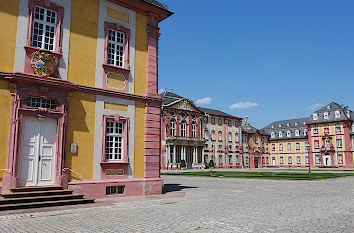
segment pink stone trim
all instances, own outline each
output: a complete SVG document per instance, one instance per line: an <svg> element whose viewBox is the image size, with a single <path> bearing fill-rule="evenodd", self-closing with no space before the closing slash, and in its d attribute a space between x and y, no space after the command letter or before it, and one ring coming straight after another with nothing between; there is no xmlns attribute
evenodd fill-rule
<svg viewBox="0 0 354 233"><path fill-rule="evenodd" d="M158 39L160 35L158 26L158 22L155 16L154 15L150 15L148 19L148 23L147 28L148 35L147 68L147 78L146 85L147 89L146 94L148 96L157 96L158 94Z"/></svg>
<svg viewBox="0 0 354 233"><path fill-rule="evenodd" d="M16 187L18 187L18 180L20 172L19 169L19 165L21 150L22 121L24 116L31 116L38 117L53 118L58 120L56 140L56 152L54 177L54 184L58 185L62 185L62 171L64 164L64 155L66 143L65 144L66 132L65 127L67 123L67 109L68 111L66 96L66 92L56 90L45 87L39 87L27 85L18 85L17 88L16 93L12 98L10 130L9 135L9 146L7 158L7 168L12 171L3 177L3 191ZM24 99L29 96L42 97L54 99L58 100L59 106L55 109L47 109L31 107L27 106L24 102Z"/></svg>
<svg viewBox="0 0 354 233"><path fill-rule="evenodd" d="M129 163L129 157L128 159L129 151L128 153L129 143L129 135L130 119L125 117L123 117L117 114L113 114L115 115L103 115L102 128L103 132L102 137L102 151L101 162L108 162L106 159L106 153L105 149L106 141L106 124L108 120L111 120L117 122L123 122L124 124L124 135L123 152L123 156L122 161L113 161L113 163Z"/></svg>
<svg viewBox="0 0 354 233"><path fill-rule="evenodd" d="M100 199L98 198L119 197L130 196L153 195L162 194L163 190L164 183L162 178L145 178L141 179L137 178L130 179L129 177L125 179L111 179L101 180L71 181L69 184L69 188L75 191L74 193L84 194L85 198L93 198ZM107 186L124 186L124 194L107 196L105 192Z"/></svg>

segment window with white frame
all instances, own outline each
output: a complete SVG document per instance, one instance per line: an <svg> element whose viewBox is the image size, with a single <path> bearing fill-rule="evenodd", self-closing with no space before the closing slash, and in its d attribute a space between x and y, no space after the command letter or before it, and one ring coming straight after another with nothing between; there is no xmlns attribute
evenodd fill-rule
<svg viewBox="0 0 354 233"><path fill-rule="evenodd" d="M291 131L287 131L287 137L291 137Z"/></svg>
<svg viewBox="0 0 354 233"><path fill-rule="evenodd" d="M275 133L273 132L271 132L271 138L275 138Z"/></svg>
<svg viewBox="0 0 354 233"><path fill-rule="evenodd" d="M287 143L287 150L290 151L292 150L292 143Z"/></svg>
<svg viewBox="0 0 354 233"><path fill-rule="evenodd" d="M338 148L341 148L342 146L342 139L336 139L336 143Z"/></svg>
<svg viewBox="0 0 354 233"><path fill-rule="evenodd" d="M301 164L301 157L299 156L297 156L296 159L297 164Z"/></svg>
<svg viewBox="0 0 354 233"><path fill-rule="evenodd" d="M212 130L211 135L211 139L215 141L215 132L216 131Z"/></svg>
<svg viewBox="0 0 354 233"><path fill-rule="evenodd" d="M238 127L239 126L239 122L236 120L235 121L235 127Z"/></svg>
<svg viewBox="0 0 354 233"><path fill-rule="evenodd" d="M299 136L300 134L299 130L295 130L295 136Z"/></svg>
<svg viewBox="0 0 354 233"><path fill-rule="evenodd" d="M324 119L328 119L329 118L329 114L330 113L326 112L324 114Z"/></svg>
<svg viewBox="0 0 354 233"><path fill-rule="evenodd" d="M38 48L45 49L53 51L54 50L55 38L57 22L57 12L44 8L37 6L35 6L34 13L33 25L32 42L32 46Z"/></svg>
<svg viewBox="0 0 354 233"><path fill-rule="evenodd" d="M279 143L279 150L282 151L283 151L283 143Z"/></svg>
<svg viewBox="0 0 354 233"><path fill-rule="evenodd" d="M321 156L317 155L316 154L315 159L316 164L319 164L320 162L320 157Z"/></svg>
<svg viewBox="0 0 354 233"><path fill-rule="evenodd" d="M318 149L319 147L319 142L320 141L316 140L314 142L314 148Z"/></svg>
<svg viewBox="0 0 354 233"><path fill-rule="evenodd" d="M170 135L172 136L176 136L176 121L173 119L171 119L170 124Z"/></svg>
<svg viewBox="0 0 354 233"><path fill-rule="evenodd" d="M182 120L180 126L181 124L181 137L186 137L186 121L184 120Z"/></svg>
<svg viewBox="0 0 354 233"><path fill-rule="evenodd" d="M211 124L215 124L215 117L211 117Z"/></svg>
<svg viewBox="0 0 354 233"><path fill-rule="evenodd" d="M275 144L271 144L272 151L275 151Z"/></svg>
<svg viewBox="0 0 354 233"><path fill-rule="evenodd" d="M300 143L298 141L296 144L296 150L300 150Z"/></svg>
<svg viewBox="0 0 354 233"><path fill-rule="evenodd" d="M283 132L281 131L279 131L279 137L283 137Z"/></svg>
<svg viewBox="0 0 354 233"><path fill-rule="evenodd" d="M288 163L291 164L292 164L292 156L290 154L288 157Z"/></svg>
<svg viewBox="0 0 354 233"><path fill-rule="evenodd" d="M218 141L222 141L222 132L220 130L218 133Z"/></svg>
<svg viewBox="0 0 354 233"><path fill-rule="evenodd" d="M228 126L231 127L232 125L232 120L228 120Z"/></svg>
<svg viewBox="0 0 354 233"><path fill-rule="evenodd" d="M235 133L235 142L239 142L239 133Z"/></svg>
<svg viewBox="0 0 354 233"><path fill-rule="evenodd" d="M338 164L343 164L343 155L342 154L338 154L337 156L338 162Z"/></svg>
<svg viewBox="0 0 354 233"><path fill-rule="evenodd" d="M325 145L326 149L329 149L330 147L330 139L325 139Z"/></svg>
<svg viewBox="0 0 354 233"><path fill-rule="evenodd" d="M204 137L205 139L209 139L209 133L208 129L205 128L204 131Z"/></svg>
<svg viewBox="0 0 354 233"><path fill-rule="evenodd" d="M335 112L335 118L339 118L340 116L340 112L341 111L337 110Z"/></svg>
<svg viewBox="0 0 354 233"><path fill-rule="evenodd" d="M318 114L316 113L314 114L313 115L313 120L318 120Z"/></svg>
<svg viewBox="0 0 354 233"><path fill-rule="evenodd" d="M308 164L309 164L309 156L305 156L305 163Z"/></svg>
<svg viewBox="0 0 354 233"><path fill-rule="evenodd" d="M218 150L221 151L222 149L222 145L218 145Z"/></svg>
<svg viewBox="0 0 354 233"><path fill-rule="evenodd" d="M324 128L324 132L325 134L329 134L330 133L330 129L328 128Z"/></svg>
<svg viewBox="0 0 354 233"><path fill-rule="evenodd" d="M115 30L109 29L108 32L108 40L107 57L107 63L115 66L122 67L124 66L124 58L125 38L125 34L121 32Z"/></svg>
<svg viewBox="0 0 354 233"><path fill-rule="evenodd" d="M122 161L123 159L123 149L124 149L123 145L124 137L124 122L108 121L106 123L106 147L105 145L106 159L108 161Z"/></svg>
<svg viewBox="0 0 354 233"><path fill-rule="evenodd" d="M228 133L229 141L230 142L232 142L232 133L230 132Z"/></svg>
<svg viewBox="0 0 354 233"><path fill-rule="evenodd" d="M56 109L58 106L59 105L57 101L53 99L50 99L38 97L33 97L29 96L31 97L27 97L24 99L24 103L28 106L33 107L47 108L52 109Z"/></svg>
<svg viewBox="0 0 354 233"><path fill-rule="evenodd" d="M307 129L304 129L304 136L307 136Z"/></svg>
<svg viewBox="0 0 354 233"><path fill-rule="evenodd" d="M196 138L196 131L197 133L196 127L196 123L194 122L192 122L192 137L195 138Z"/></svg>
<svg viewBox="0 0 354 233"><path fill-rule="evenodd" d="M204 117L204 123L208 123L208 117Z"/></svg>
<svg viewBox="0 0 354 233"><path fill-rule="evenodd" d="M314 134L318 134L319 132L318 128L315 128L313 131Z"/></svg>
<svg viewBox="0 0 354 233"><path fill-rule="evenodd" d="M284 159L282 155L280 158L280 164L283 164L284 163Z"/></svg>
<svg viewBox="0 0 354 233"><path fill-rule="evenodd" d="M229 155L229 165L232 165L232 155Z"/></svg>
<svg viewBox="0 0 354 233"><path fill-rule="evenodd" d="M336 127L335 130L336 133L341 133L341 127L339 126L340 127Z"/></svg>
<svg viewBox="0 0 354 233"><path fill-rule="evenodd" d="M220 118L218 118L218 125L221 125L222 123L222 119Z"/></svg>

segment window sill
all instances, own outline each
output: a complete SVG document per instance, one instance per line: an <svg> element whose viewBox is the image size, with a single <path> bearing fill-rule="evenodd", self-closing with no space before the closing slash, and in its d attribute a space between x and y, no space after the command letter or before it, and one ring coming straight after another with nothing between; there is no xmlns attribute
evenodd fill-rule
<svg viewBox="0 0 354 233"><path fill-rule="evenodd" d="M128 69L121 67L116 66L109 64L104 63L103 66L106 71L106 73L113 71L115 71L123 74L126 78L127 80L128 78L128 76L130 72L130 69Z"/></svg>
<svg viewBox="0 0 354 233"><path fill-rule="evenodd" d="M113 161L111 162L100 162L101 165L118 164L129 164L129 162L119 161Z"/></svg>
<svg viewBox="0 0 354 233"><path fill-rule="evenodd" d="M26 51L27 52L32 53L38 51L45 51L50 53L59 58L63 56L63 54L61 53L55 52L50 50L44 49L39 48L30 46L24 46L24 48Z"/></svg>

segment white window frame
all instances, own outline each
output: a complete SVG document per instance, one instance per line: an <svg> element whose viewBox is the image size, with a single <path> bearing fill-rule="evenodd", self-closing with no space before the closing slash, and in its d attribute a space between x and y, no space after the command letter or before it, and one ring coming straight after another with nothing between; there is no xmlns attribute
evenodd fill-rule
<svg viewBox="0 0 354 233"><path fill-rule="evenodd" d="M271 138L275 138L275 133L273 132L271 132Z"/></svg>
<svg viewBox="0 0 354 233"><path fill-rule="evenodd" d="M316 114L313 114L313 120L318 120L318 114L314 113Z"/></svg>
<svg viewBox="0 0 354 233"><path fill-rule="evenodd" d="M336 142L337 148L342 148L342 139L338 138L340 139L336 139Z"/></svg>
<svg viewBox="0 0 354 233"><path fill-rule="evenodd" d="M301 146L299 142L297 142L296 145L296 150L300 150L301 148Z"/></svg>
<svg viewBox="0 0 354 233"><path fill-rule="evenodd" d="M281 131L279 131L279 137L283 137L283 132Z"/></svg>
<svg viewBox="0 0 354 233"><path fill-rule="evenodd" d="M295 130L295 136L299 136L300 134L299 130Z"/></svg>
<svg viewBox="0 0 354 233"><path fill-rule="evenodd" d="M176 136L176 122L173 118L170 122L170 132L171 136Z"/></svg>
<svg viewBox="0 0 354 233"><path fill-rule="evenodd" d="M180 129L181 133L181 137L186 137L187 133L187 124L185 120L182 120L180 126L181 124L181 131Z"/></svg>
<svg viewBox="0 0 354 233"><path fill-rule="evenodd" d="M292 144L291 143L287 143L287 151L291 151L292 149Z"/></svg>
<svg viewBox="0 0 354 233"><path fill-rule="evenodd" d="M222 132L220 131L218 131L218 141L222 141Z"/></svg>
<svg viewBox="0 0 354 233"><path fill-rule="evenodd" d="M287 131L287 137L291 137L291 131Z"/></svg>
<svg viewBox="0 0 354 233"><path fill-rule="evenodd" d="M106 157L106 161L110 162L113 161L123 161L124 153L124 131L125 123L121 121L107 120L106 125L105 134L106 140L105 151ZM112 146L106 147L110 143L108 142L112 142ZM110 152L110 149L112 149L112 152ZM108 139L113 139L111 140Z"/></svg>
<svg viewBox="0 0 354 233"><path fill-rule="evenodd" d="M120 67L124 67L125 51L125 39L126 41L125 33L112 29L108 29L108 33L107 54L107 63L114 66ZM114 39L113 41L111 37L114 35Z"/></svg>
<svg viewBox="0 0 354 233"><path fill-rule="evenodd" d="M335 112L335 118L339 118L340 116L340 112L341 111L337 110Z"/></svg>
<svg viewBox="0 0 354 233"><path fill-rule="evenodd" d="M324 119L328 119L329 118L329 114L330 113L326 112L324 114Z"/></svg>
<svg viewBox="0 0 354 233"><path fill-rule="evenodd" d="M54 51L55 49L56 38L57 20L58 14L56 11L39 6L35 5L34 10L33 14L34 14L33 20L32 41L32 46L37 48L51 50L49 51ZM43 20L39 19L36 18L36 10L37 8L41 10L41 9L44 10L43 16ZM47 16L48 12L54 12L54 23L52 23L47 21ZM47 37L46 36L46 27L53 27L55 31L51 32L48 33L53 34L53 37ZM35 24L37 23L39 27L39 25L43 25L42 32L40 35L39 33L35 34L35 29L36 31ZM36 46L34 45L35 41L37 42L35 43L41 43L41 46ZM47 49L46 46L46 41L45 43L46 38L48 38L49 42L47 44ZM40 41L38 37L42 37ZM51 39L52 39L52 43L49 43ZM33 37L37 36L36 40ZM52 46L52 48L49 47Z"/></svg>
<svg viewBox="0 0 354 233"><path fill-rule="evenodd" d="M195 138L197 137L196 132L196 123L194 122L192 122L192 137Z"/></svg>
<svg viewBox="0 0 354 233"><path fill-rule="evenodd" d="M343 164L343 155L342 154L338 154L337 156L338 162L338 164Z"/></svg>
<svg viewBox="0 0 354 233"><path fill-rule="evenodd" d="M314 140L314 148L317 149L320 147L319 142L319 140Z"/></svg>

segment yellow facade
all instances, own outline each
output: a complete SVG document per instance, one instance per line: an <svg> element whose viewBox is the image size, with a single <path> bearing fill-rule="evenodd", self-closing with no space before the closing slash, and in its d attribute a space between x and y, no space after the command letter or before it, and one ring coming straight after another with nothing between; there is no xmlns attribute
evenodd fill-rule
<svg viewBox="0 0 354 233"><path fill-rule="evenodd" d="M98 18L99 0L76 0L72 2L71 17L70 48L69 53L68 80L74 83L93 87L95 86L96 66L96 55L98 24Z"/></svg>
<svg viewBox="0 0 354 233"><path fill-rule="evenodd" d="M0 114L0 169L5 169L6 167L7 150L8 146L9 127L10 119L11 99L11 97L9 89L9 83L8 81L0 80L0 104L2 112L6 112L9 114ZM0 177L2 177L3 172L0 172Z"/></svg>
<svg viewBox="0 0 354 233"><path fill-rule="evenodd" d="M66 162L66 166L72 169L82 175L82 179L87 179L89 180L93 178L93 164L94 144L95 118L95 110L96 96L84 93L74 92L68 97L69 105L68 124L67 133ZM78 150L76 154L70 153L70 144L73 142L77 143L78 147ZM77 177L73 174L73 178Z"/></svg>
<svg viewBox="0 0 354 233"><path fill-rule="evenodd" d="M282 140L276 140L270 141L268 145L270 153L270 160L269 164L272 165L271 160L272 162L272 157L276 157L276 164L274 165L278 166L289 165L287 157L292 156L292 162L290 165L295 166L302 166L306 165L305 162L305 156L307 156L306 147L305 147L307 140L308 139L284 139ZM297 157L300 156L301 162L299 165L297 162ZM296 148L296 144L298 143L300 144L300 148L298 151ZM281 165L280 161L280 157L283 157L283 161L284 161ZM288 150L288 146L289 142L291 146L291 148L292 149ZM282 150L280 150L280 144L284 145ZM275 151L272 150L273 146L272 147L273 143L275 146Z"/></svg>
<svg viewBox="0 0 354 233"><path fill-rule="evenodd" d="M136 30L135 53L135 72L134 89L134 93L140 95L145 95L146 91L147 66L147 49L148 45L147 40L147 29L148 17L139 13L136 13Z"/></svg>
<svg viewBox="0 0 354 233"><path fill-rule="evenodd" d="M0 31L0 71L7 72L13 72L14 66L15 53L17 32L17 28L19 7L19 0L0 0L0 26L1 30Z"/></svg>
<svg viewBox="0 0 354 233"><path fill-rule="evenodd" d="M144 176L144 145L145 123L145 103L136 101L135 104L135 140L134 161L134 177L139 178L145 177Z"/></svg>

